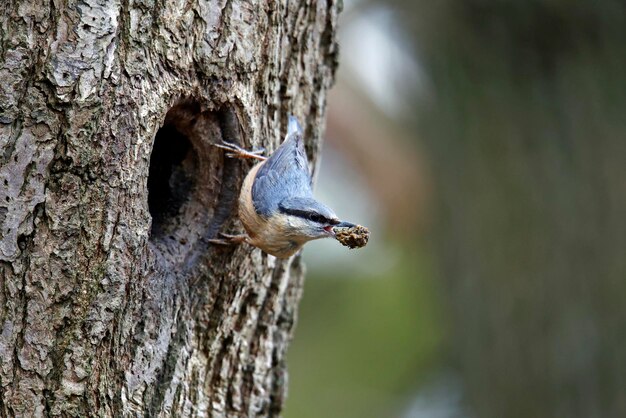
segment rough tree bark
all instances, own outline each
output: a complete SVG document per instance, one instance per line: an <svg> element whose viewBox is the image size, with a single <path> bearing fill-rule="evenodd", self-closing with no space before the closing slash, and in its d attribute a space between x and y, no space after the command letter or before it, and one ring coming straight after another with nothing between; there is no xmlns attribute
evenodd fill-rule
<svg viewBox="0 0 626 418"><path fill-rule="evenodd" d="M326 92L332 82L336 61L337 2L268 2L181 0L175 2L131 0L10 1L4 7L0 33L0 416L273 416L280 412L286 387L285 355L301 291L303 270L298 258L283 263L250 247L216 248L206 242L220 231L238 232L241 227L235 217L236 194L249 164L224 159L221 151L210 144L223 138L250 147L275 148L285 131L288 112L304 119L309 157L314 161L323 124Z"/></svg>

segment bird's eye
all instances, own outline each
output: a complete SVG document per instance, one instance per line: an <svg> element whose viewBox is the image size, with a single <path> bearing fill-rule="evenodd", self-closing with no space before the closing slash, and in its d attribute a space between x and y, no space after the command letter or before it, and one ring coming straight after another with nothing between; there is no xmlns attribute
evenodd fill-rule
<svg viewBox="0 0 626 418"><path fill-rule="evenodd" d="M319 223L324 223L324 217L318 214L314 213L310 213L309 215L309 219L314 222Z"/></svg>

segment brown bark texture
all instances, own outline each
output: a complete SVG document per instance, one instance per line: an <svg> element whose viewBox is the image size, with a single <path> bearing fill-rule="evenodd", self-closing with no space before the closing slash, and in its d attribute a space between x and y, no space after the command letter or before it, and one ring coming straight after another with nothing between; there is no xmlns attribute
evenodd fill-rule
<svg viewBox="0 0 626 418"><path fill-rule="evenodd" d="M249 246L217 247L206 242L221 232L242 232L236 217L236 195L250 163L227 159L211 144L223 139L245 146L275 149L285 132L288 112L297 115L304 125L308 156L314 162L322 131L326 93L332 82L338 56L335 36L338 8L335 1L293 2L180 0L176 1L121 0L10 1L3 5L0 34L0 416L217 416L275 416L280 413L286 390L285 354L302 289L303 269L298 257L282 262Z"/></svg>

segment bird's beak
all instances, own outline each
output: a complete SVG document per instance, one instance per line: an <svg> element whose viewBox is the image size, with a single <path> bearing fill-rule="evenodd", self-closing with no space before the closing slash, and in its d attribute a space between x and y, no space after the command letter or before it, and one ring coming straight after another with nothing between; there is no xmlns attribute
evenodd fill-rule
<svg viewBox="0 0 626 418"><path fill-rule="evenodd" d="M347 222L343 221L338 224L333 226L336 228L351 228L356 226L356 225L349 222Z"/></svg>
<svg viewBox="0 0 626 418"><path fill-rule="evenodd" d="M334 226L325 226L324 229L328 235L329 235L334 238L336 238L336 236L334 230L333 231Z"/></svg>
<svg viewBox="0 0 626 418"><path fill-rule="evenodd" d="M349 222L348 222L343 221L338 224L334 225L330 228L330 232L332 232L332 237L336 239L338 239L338 238L334 230L334 228L351 228L356 226L356 225Z"/></svg>

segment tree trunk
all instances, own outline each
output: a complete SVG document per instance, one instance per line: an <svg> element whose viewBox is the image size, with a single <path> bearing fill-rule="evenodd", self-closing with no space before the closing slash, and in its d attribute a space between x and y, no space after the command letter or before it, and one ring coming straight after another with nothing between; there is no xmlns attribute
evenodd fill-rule
<svg viewBox="0 0 626 418"><path fill-rule="evenodd" d="M335 29L338 10L334 0L308 3L181 0L176 2L73 0L66 2L8 1L1 22L0 127L0 416L278 416L284 400L286 383L285 354L302 288L303 270L298 257L284 263L249 246L217 247L206 242L221 232L241 232L236 216L236 199L243 177L252 164L227 159L211 144L223 139L249 147L275 149L285 132L288 112L304 121L309 156L313 162L319 146L327 93L336 67Z"/></svg>

